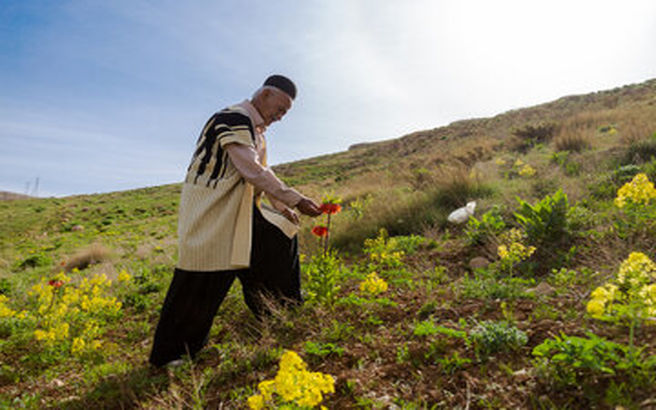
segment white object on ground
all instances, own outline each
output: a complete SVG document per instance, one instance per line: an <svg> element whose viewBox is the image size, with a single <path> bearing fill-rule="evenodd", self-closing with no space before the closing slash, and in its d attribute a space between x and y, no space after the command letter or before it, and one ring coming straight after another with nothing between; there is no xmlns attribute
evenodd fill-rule
<svg viewBox="0 0 656 410"><path fill-rule="evenodd" d="M447 219L450 223L461 224L467 221L470 216L474 214L474 212L476 205L476 201L472 201L467 203L465 207L461 207L450 213Z"/></svg>

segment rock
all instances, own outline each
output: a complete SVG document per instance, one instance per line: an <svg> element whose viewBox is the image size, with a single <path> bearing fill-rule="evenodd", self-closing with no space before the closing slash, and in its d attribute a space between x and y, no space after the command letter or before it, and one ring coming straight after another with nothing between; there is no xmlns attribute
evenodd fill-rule
<svg viewBox="0 0 656 410"><path fill-rule="evenodd" d="M455 224L461 224L466 222L474 213L476 205L476 201L472 201L467 203L465 207L459 208L449 214L447 218L448 221Z"/></svg>
<svg viewBox="0 0 656 410"><path fill-rule="evenodd" d="M545 282L541 282L540 284L533 288L529 289L526 290L527 293L533 293L538 296L547 296L553 294L556 290L551 286Z"/></svg>
<svg viewBox="0 0 656 410"><path fill-rule="evenodd" d="M71 231L83 231L85 229L84 226L80 225L74 225L71 229Z"/></svg>
<svg viewBox="0 0 656 410"><path fill-rule="evenodd" d="M475 257L469 261L469 267L473 270L477 269L486 268L490 263L490 261L483 257L478 256L480 257Z"/></svg>
<svg viewBox="0 0 656 410"><path fill-rule="evenodd" d="M58 388L64 386L65 383L59 379L56 378L51 381L51 384Z"/></svg>

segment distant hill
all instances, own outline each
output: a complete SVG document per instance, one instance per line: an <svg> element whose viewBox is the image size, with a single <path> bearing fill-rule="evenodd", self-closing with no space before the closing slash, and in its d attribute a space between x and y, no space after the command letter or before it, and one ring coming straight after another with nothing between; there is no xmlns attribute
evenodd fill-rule
<svg viewBox="0 0 656 410"><path fill-rule="evenodd" d="M367 172L384 169L393 162L405 169L443 164L458 161L470 165L489 156L495 151L512 142L513 130L529 125L552 123L558 125L574 120L578 115L623 120L622 126L626 129L637 123L644 124L643 118L656 116L656 78L644 82L587 94L562 97L554 101L530 107L512 110L492 117L460 120L442 127L414 132L401 137L383 141L354 144L346 151L278 165L274 167L275 172L291 184L308 184L319 183L324 186L332 180L342 181Z"/></svg>
<svg viewBox="0 0 656 410"><path fill-rule="evenodd" d="M7 191L0 191L0 200L8 200L27 199L32 198L31 196Z"/></svg>

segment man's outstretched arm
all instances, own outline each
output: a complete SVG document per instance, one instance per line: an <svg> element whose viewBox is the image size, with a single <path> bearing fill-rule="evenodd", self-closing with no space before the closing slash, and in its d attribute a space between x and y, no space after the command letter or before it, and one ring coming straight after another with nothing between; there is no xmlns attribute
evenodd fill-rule
<svg viewBox="0 0 656 410"><path fill-rule="evenodd" d="M302 195L295 190L289 187L283 182L268 168L261 165L257 160L257 152L251 147L241 144L231 143L225 147L232 162L237 170L244 178L244 179L263 192L281 202L289 208L297 208L301 213L311 216L317 216L322 213L317 204L311 199Z"/></svg>

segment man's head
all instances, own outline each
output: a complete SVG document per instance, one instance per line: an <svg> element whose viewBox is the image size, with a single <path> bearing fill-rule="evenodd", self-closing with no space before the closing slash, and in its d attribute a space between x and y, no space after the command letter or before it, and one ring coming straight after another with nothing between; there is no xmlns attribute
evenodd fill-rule
<svg viewBox="0 0 656 410"><path fill-rule="evenodd" d="M296 95L296 88L293 82L284 76L278 75L271 75L264 83L262 87L255 92L251 101L262 117L266 126L281 119L291 107L292 102Z"/></svg>

